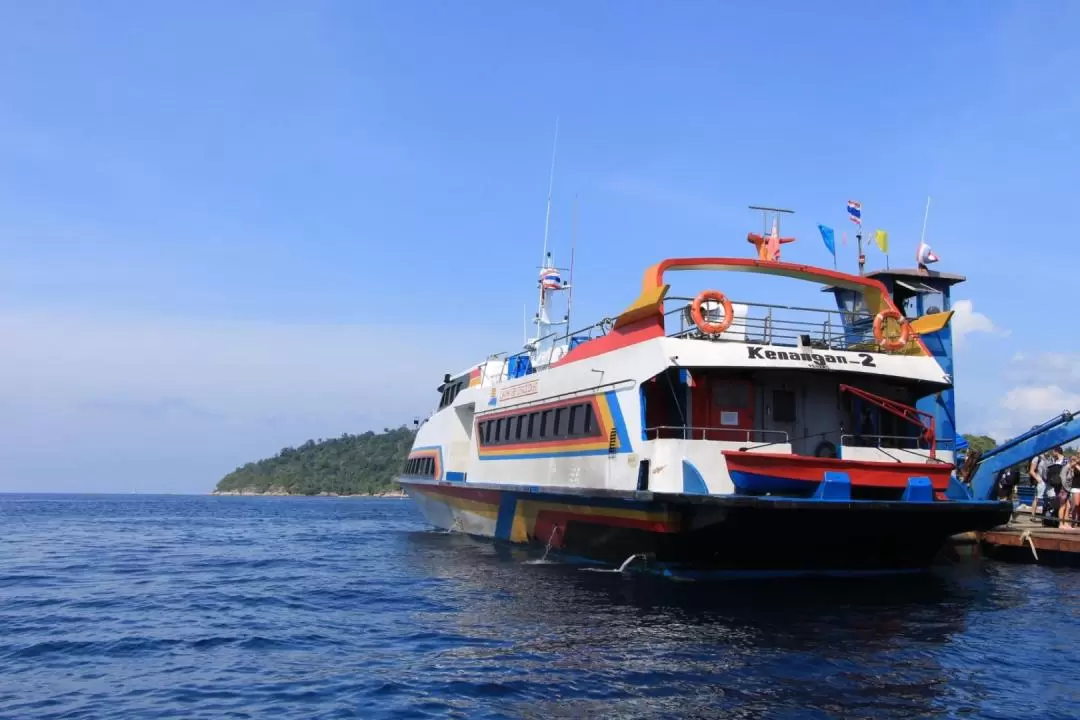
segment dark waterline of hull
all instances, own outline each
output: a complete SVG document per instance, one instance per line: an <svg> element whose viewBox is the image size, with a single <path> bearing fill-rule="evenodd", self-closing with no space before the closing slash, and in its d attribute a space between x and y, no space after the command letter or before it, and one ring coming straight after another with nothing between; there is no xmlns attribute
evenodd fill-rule
<svg viewBox="0 0 1080 720"><path fill-rule="evenodd" d="M985 502L829 502L801 499L668 495L648 493L543 493L477 488L473 495L467 487L419 483L406 486L410 493L426 494L422 509L443 492L451 492L443 500L450 505L475 496L505 512L508 506L532 519L532 530L518 542L551 548L556 554L618 565L633 555L645 555L650 566L690 572L867 572L923 569L932 563L949 536L966 531L989 529L1007 521L1012 510L1008 504ZM669 520L632 523L627 519L631 513L654 513ZM444 529L466 529L450 527L427 511L428 520ZM511 539L495 531L491 537L504 541ZM550 509L533 510L531 503ZM547 520L548 512L559 520Z"/></svg>

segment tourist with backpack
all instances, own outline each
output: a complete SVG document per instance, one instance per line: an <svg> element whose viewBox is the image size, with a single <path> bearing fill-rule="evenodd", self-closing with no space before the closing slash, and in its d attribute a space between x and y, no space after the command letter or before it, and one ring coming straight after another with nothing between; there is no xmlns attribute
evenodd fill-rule
<svg viewBox="0 0 1080 720"><path fill-rule="evenodd" d="M1062 478L1066 465L1066 459L1061 447L1056 447L1043 458L1039 476L1043 490L1042 495L1044 521L1048 519L1053 526L1057 526L1060 509L1060 496L1062 489Z"/></svg>
<svg viewBox="0 0 1080 720"><path fill-rule="evenodd" d="M1033 522L1037 520L1040 502L1042 502L1042 508L1044 515L1052 511L1055 519L1057 515L1058 497L1061 487L1061 475L1066 460L1061 447L1056 447L1044 455L1033 458L1029 467L1029 474L1036 483L1036 494L1033 500L1031 518Z"/></svg>

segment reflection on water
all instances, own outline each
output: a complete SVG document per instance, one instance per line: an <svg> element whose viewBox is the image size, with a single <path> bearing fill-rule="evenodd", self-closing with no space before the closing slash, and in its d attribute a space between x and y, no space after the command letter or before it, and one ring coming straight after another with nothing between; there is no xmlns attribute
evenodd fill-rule
<svg viewBox="0 0 1080 720"><path fill-rule="evenodd" d="M967 564L921 574L860 578L747 579L681 583L653 576L594 573L572 565L526 563L535 553L466 537L410 533L408 562L422 573L444 579L455 610L435 617L417 617L422 622L453 623L458 632L508 643L488 658L472 657L458 668L465 676L499 667L502 675L573 688L558 701L524 703L514 711L528 717L569 716L601 711L610 717L697 713L707 717L813 716L918 717L930 714L1015 708L1031 712L1031 692L994 701L1011 681L989 662L994 655L1009 655L1007 666L1035 681L1040 675L1021 659L1038 653L1020 648L1019 656L999 641L1032 600L1032 587L1016 579L1031 569ZM1036 665L1055 665L1045 657L1028 658Z"/></svg>
<svg viewBox="0 0 1080 720"><path fill-rule="evenodd" d="M932 715L1048 719L1077 717L1080 657L1080 574L1039 568L972 564L925 575L851 579L736 580L687 583L649 576L594 572L558 563L532 564L541 554L430 531L411 502L345 499L0 495L4 545L0 567L0 718L268 717L283 720L331 717L383 718L924 717Z"/></svg>

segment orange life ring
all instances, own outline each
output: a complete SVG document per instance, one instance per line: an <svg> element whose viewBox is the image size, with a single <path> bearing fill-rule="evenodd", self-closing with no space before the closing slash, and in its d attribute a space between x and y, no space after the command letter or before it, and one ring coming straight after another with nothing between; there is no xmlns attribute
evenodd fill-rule
<svg viewBox="0 0 1080 720"><path fill-rule="evenodd" d="M732 303L721 292L714 290L707 290L700 293L693 301L691 307L691 317L699 330L705 334L714 335L722 333L730 327L733 321L733 312ZM719 322L709 322L705 320L702 311L702 303L709 300L721 303L724 313L724 319Z"/></svg>
<svg viewBox="0 0 1080 720"><path fill-rule="evenodd" d="M910 327L900 312L893 309L881 310L875 317L873 324L873 331L875 339L880 347L887 351L897 351L903 348L908 344L910 337ZM899 323L901 328L899 338L887 338L884 334L884 324L887 319L892 319Z"/></svg>

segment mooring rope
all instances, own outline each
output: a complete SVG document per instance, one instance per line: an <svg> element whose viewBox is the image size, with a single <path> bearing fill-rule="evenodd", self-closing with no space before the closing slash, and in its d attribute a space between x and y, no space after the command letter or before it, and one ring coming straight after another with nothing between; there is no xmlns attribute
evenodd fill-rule
<svg viewBox="0 0 1080 720"><path fill-rule="evenodd" d="M1038 557L1036 549L1033 542L1030 530L1024 530L1021 535L1020 539L1021 545L1024 543L1025 539L1030 547L1036 562L1038 562Z"/></svg>

